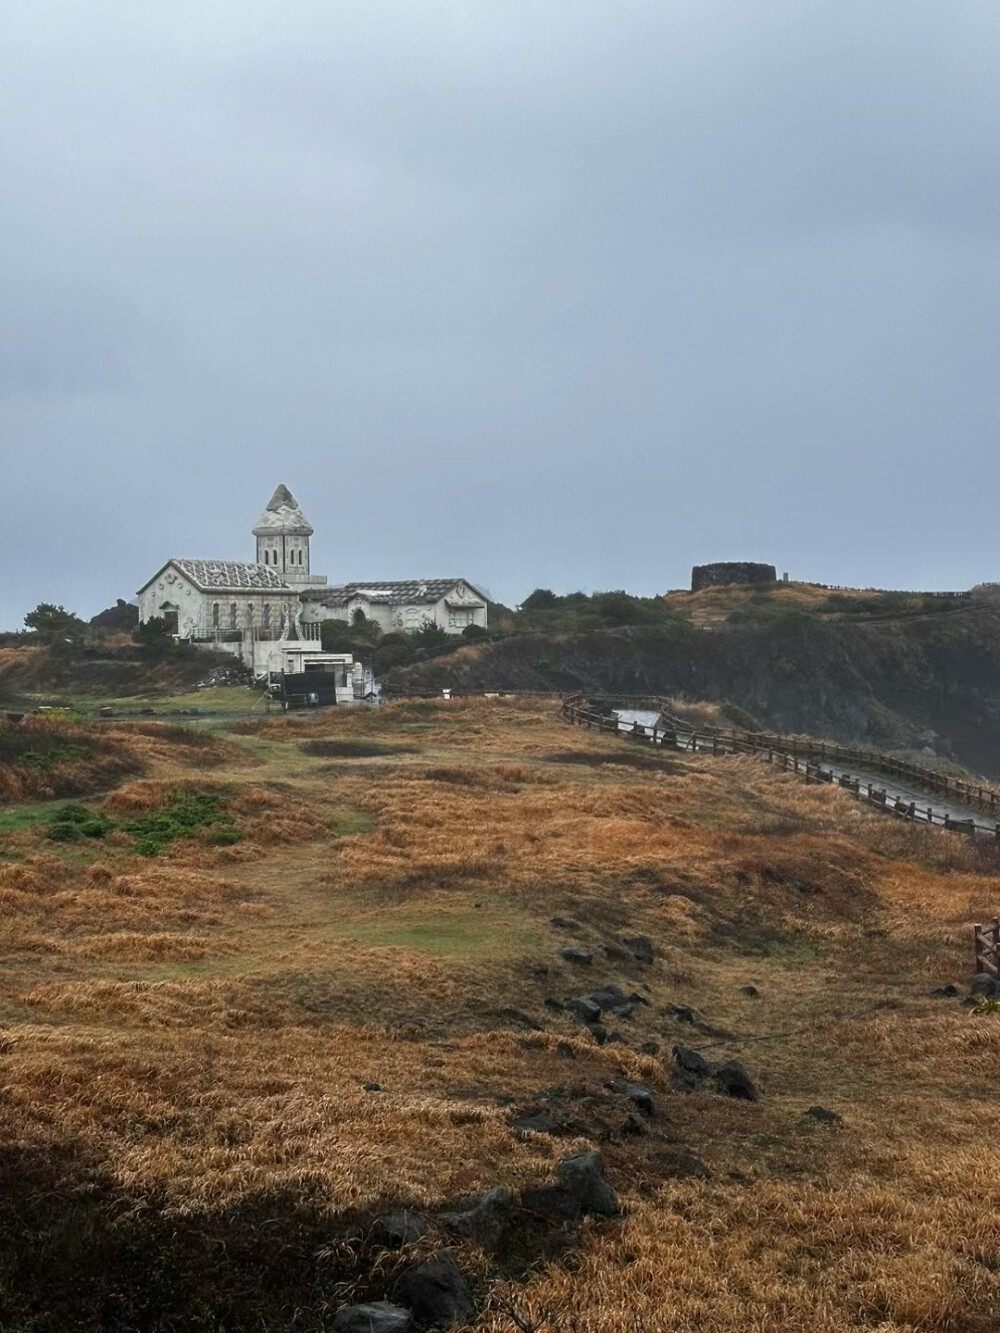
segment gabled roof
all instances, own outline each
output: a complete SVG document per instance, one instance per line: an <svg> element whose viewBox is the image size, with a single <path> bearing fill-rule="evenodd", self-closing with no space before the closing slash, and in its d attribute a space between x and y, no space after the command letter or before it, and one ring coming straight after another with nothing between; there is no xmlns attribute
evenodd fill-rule
<svg viewBox="0 0 1000 1333"><path fill-rule="evenodd" d="M477 604L475 599L487 600L485 596L467 580L459 578L394 581L381 580L349 583L325 590L322 600L331 604L344 605L355 597L365 597L370 603L383 604L434 604L460 584L468 588L473 598L459 604L472 606Z"/></svg>
<svg viewBox="0 0 1000 1333"><path fill-rule="evenodd" d="M236 591L247 590L273 590L291 592L291 588L276 570L258 563L208 560L194 560L173 558L138 591L143 591L159 578L168 567L174 566L189 579L193 585L203 591L218 590Z"/></svg>
<svg viewBox="0 0 1000 1333"><path fill-rule="evenodd" d="M276 489L272 497L252 531L255 536L264 536L280 533L288 535L312 535L314 531L292 494L286 486L281 484Z"/></svg>

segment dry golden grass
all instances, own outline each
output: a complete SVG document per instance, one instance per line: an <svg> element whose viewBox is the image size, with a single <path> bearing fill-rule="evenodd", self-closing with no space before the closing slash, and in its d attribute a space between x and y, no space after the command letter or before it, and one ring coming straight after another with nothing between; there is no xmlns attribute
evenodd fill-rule
<svg viewBox="0 0 1000 1333"><path fill-rule="evenodd" d="M666 595L664 599L669 606L690 617L695 624L700 625L723 622L733 611L762 600L784 607L814 610L826 604L830 596L830 590L817 586L789 581L763 589L738 585L728 585L706 588L696 592L675 592ZM861 601L872 598L872 593L864 590L845 589L838 591L838 597L852 601Z"/></svg>
<svg viewBox="0 0 1000 1333"><path fill-rule="evenodd" d="M583 1227L578 1250L502 1274L471 1249L462 1255L482 1299L481 1329L512 1330L508 1304L546 1330L613 1330L986 1333L1000 1308L1000 1216L995 1209L1000 1020L928 996L933 986L970 977L970 922L996 914L997 858L959 838L897 824L827 787L805 785L750 758L668 758L561 725L551 704L469 700L266 720L242 729L211 778L226 787L244 842L229 848L182 840L150 862L113 837L88 854L52 849L31 826L9 841L0 873L0 1145L0 1325L14 1329L290 1327L318 1330L345 1296L382 1297L392 1264L367 1241L370 1217L396 1204L433 1209L465 1191L539 1181L572 1145L599 1140L628 1219ZM669 1050L676 1041L744 1061L763 1091L755 1104L669 1090ZM604 1047L554 1004L611 980L648 998ZM152 734L148 776L107 796L108 812L154 810L188 767ZM511 1133L509 1114L548 1095L592 1128L577 1139ZM624 1135L628 1105L607 1086L624 1073L655 1088L659 1113L648 1136ZM682 1146L705 1159L712 1181L673 1180L664 1153ZM302 753L302 741L374 741L364 757ZM607 948L609 957L577 970L558 956L568 942ZM659 958L644 969L620 946L623 936L651 935ZM802 1117L815 1102L839 1111L845 1123L831 1130ZM667 1009L689 1004L704 1021L694 1029Z"/></svg>

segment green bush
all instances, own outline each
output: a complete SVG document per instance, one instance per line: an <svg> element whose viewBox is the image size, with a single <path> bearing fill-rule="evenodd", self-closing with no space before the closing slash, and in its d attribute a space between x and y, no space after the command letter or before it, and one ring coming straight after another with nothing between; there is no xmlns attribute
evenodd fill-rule
<svg viewBox="0 0 1000 1333"><path fill-rule="evenodd" d="M180 790L173 793L164 807L147 815L122 823L120 828L135 837L134 848L140 855L155 856L178 838L191 837L200 830L215 825L233 826L233 817L225 811L223 795L216 792Z"/></svg>
<svg viewBox="0 0 1000 1333"><path fill-rule="evenodd" d="M77 827L84 836L92 838L103 838L114 826L110 821L102 817L97 817L80 823Z"/></svg>
<svg viewBox="0 0 1000 1333"><path fill-rule="evenodd" d="M52 825L48 833L48 839L59 842L73 842L81 840L83 836L80 826L72 822L65 822Z"/></svg>
<svg viewBox="0 0 1000 1333"><path fill-rule="evenodd" d="M82 804L76 803L70 803L61 807L54 815L54 822L59 823L82 823L90 820L94 817L92 811Z"/></svg>

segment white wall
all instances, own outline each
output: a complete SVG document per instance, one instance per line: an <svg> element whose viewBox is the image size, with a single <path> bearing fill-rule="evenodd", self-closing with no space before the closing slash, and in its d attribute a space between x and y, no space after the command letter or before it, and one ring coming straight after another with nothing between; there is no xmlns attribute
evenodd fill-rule
<svg viewBox="0 0 1000 1333"><path fill-rule="evenodd" d="M435 603L395 603L371 602L359 595L352 599L346 607L329 607L317 601L306 602L303 620L312 623L327 619L352 620L355 610L361 609L368 619L375 621L383 632L414 632L420 629L426 621L431 621L450 634L460 637L464 625L451 625L450 609L447 603L450 593ZM472 623L487 627L487 606L480 604L480 598L471 592L464 604L473 614ZM462 605L461 599L451 598Z"/></svg>

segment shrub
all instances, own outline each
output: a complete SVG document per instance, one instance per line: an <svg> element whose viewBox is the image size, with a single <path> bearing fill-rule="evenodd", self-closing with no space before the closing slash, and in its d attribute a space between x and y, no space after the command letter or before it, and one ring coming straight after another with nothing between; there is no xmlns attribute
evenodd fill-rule
<svg viewBox="0 0 1000 1333"><path fill-rule="evenodd" d="M52 825L47 833L50 840L61 842L72 842L81 840L84 835L79 825L72 822L65 822Z"/></svg>
<svg viewBox="0 0 1000 1333"><path fill-rule="evenodd" d="M101 817L97 817L81 823L77 826L84 836L92 838L102 838L114 827L111 821Z"/></svg>
<svg viewBox="0 0 1000 1333"><path fill-rule="evenodd" d="M82 823L93 819L93 814L91 810L79 803L68 803L55 812L54 819L55 823Z"/></svg>
<svg viewBox="0 0 1000 1333"><path fill-rule="evenodd" d="M141 855L156 856L176 839L190 837L202 829L217 824L233 826L233 817L225 811L223 795L216 792L179 790L172 793L164 806L146 815L124 822L119 827L135 837L134 848Z"/></svg>

